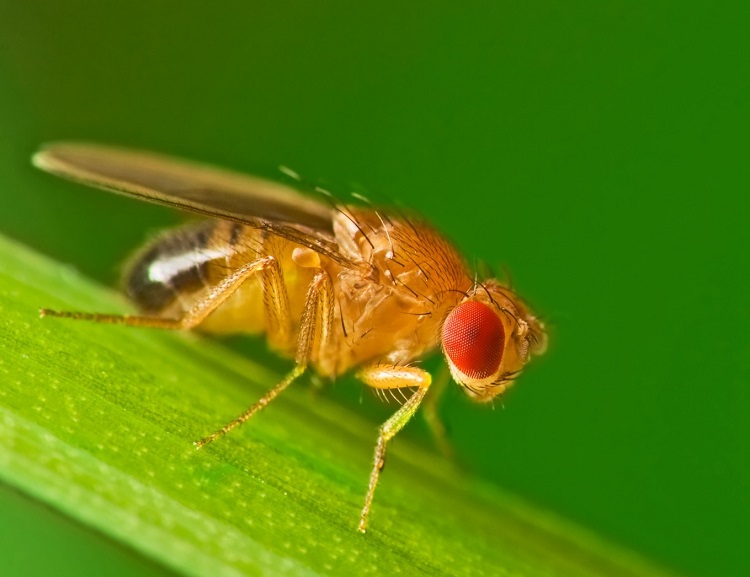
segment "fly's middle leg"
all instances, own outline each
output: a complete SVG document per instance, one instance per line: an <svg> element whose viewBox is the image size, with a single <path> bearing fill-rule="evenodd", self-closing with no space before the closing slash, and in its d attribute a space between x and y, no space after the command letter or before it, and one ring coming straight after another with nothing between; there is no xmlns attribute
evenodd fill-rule
<svg viewBox="0 0 750 577"><path fill-rule="evenodd" d="M315 275L308 288L297 343L296 364L294 369L260 399L244 412L217 431L194 443L198 449L223 436L233 429L241 425L265 407L293 382L304 373L310 361L319 349L324 346L329 337L333 314L333 290L330 278L324 270L320 269Z"/></svg>
<svg viewBox="0 0 750 577"><path fill-rule="evenodd" d="M368 516L381 471L384 467L387 443L401 430L417 411L431 384L431 377L429 373L416 367L393 367L378 365L374 365L365 368L357 373L357 377L366 384L375 388L386 389L416 387L416 389L396 413L391 416L380 428L375 450L373 467L370 476L367 493L358 528L363 534L366 530Z"/></svg>

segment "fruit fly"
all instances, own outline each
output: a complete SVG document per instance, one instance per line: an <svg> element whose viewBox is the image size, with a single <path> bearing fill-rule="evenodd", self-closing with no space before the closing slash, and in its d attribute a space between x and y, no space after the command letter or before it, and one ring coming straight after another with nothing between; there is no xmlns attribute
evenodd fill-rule
<svg viewBox="0 0 750 577"><path fill-rule="evenodd" d="M92 144L62 142L45 146L32 159L40 169L84 184L209 217L162 234L134 256L124 278L126 292L140 310L140 315L117 315L41 310L41 315L165 329L197 329L210 333L264 333L272 349L294 360L294 369L260 399L231 422L195 443L200 449L254 416L309 369L331 379L353 370L359 380L377 390L402 390L405 402L379 429L371 474L357 530L364 532L389 443L414 415L432 385L432 375L413 363L440 348L454 379L473 400L487 402L506 391L533 355L541 354L547 345L544 326L510 287L494 279L478 282L454 247L440 234L422 220L391 211L314 199L282 184L154 154Z"/></svg>

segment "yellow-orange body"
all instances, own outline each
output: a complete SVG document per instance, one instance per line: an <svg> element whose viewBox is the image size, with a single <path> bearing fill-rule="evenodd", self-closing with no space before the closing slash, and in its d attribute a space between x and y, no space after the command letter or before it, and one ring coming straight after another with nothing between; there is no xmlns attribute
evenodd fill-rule
<svg viewBox="0 0 750 577"><path fill-rule="evenodd" d="M308 288L316 267L324 269L332 280L334 295L333 317L328 342L309 359L321 376L334 377L372 360L401 365L422 357L439 346L440 325L447 312L463 299L473 282L456 251L440 235L424 224L395 218L382 219L373 211L347 207L346 212L336 212L333 218L334 237L344 255L361 266L348 268L325 256L316 254L310 267L306 261L312 251L284 238L266 234L263 230L227 221L207 221L169 232L139 254L129 269L125 284L131 297L148 313L176 319L201 300L227 272L264 256L273 256L280 264L288 297L294 329L298 331ZM269 321L259 276L249 279L200 325L201 330L214 333L260 333L266 331ZM293 356L295 339L285 343L271 343L282 354Z"/></svg>

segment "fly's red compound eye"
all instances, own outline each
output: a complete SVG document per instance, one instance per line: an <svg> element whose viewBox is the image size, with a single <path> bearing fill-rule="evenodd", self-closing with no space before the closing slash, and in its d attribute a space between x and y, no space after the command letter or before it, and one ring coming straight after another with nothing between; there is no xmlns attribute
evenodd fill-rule
<svg viewBox="0 0 750 577"><path fill-rule="evenodd" d="M478 301L470 301L458 305L448 316L443 326L442 337L444 351L456 368L465 375L474 379L483 379L495 374L501 362L505 340L505 332L498 314L490 306Z"/></svg>

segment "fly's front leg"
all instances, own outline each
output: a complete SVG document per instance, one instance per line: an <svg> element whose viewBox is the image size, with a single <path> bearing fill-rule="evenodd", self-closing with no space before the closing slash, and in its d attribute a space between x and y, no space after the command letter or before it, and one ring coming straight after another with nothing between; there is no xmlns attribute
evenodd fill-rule
<svg viewBox="0 0 750 577"><path fill-rule="evenodd" d="M443 364L440 371L437 376L424 402L422 413L438 448L444 456L450 458L454 457L454 451L449 441L445 426L438 412L439 403L450 381L450 373L447 365Z"/></svg>
<svg viewBox="0 0 750 577"><path fill-rule="evenodd" d="M295 367L286 377L243 413L220 429L195 443L197 449L201 449L207 444L223 436L233 429L241 425L266 406L293 382L304 373L310 361L320 346L324 346L329 336L333 312L333 291L330 278L324 270L320 269L315 275L308 288L299 332Z"/></svg>
<svg viewBox="0 0 750 577"><path fill-rule="evenodd" d="M281 275L281 270L276 259L272 256L267 256L242 266L226 277L219 283L209 289L206 295L180 317L175 319L137 315L117 315L93 313L58 311L47 309L40 309L40 317L47 316L125 325L165 329L188 330L197 327L214 311L226 301L249 277L260 273L262 279L269 276L272 278ZM281 319L278 331L289 333L291 323L288 299L285 292L271 299L265 297L270 290L266 286L273 286L280 282L283 289L283 278L279 281L270 280L263 284L265 301L272 301L277 308L276 316Z"/></svg>
<svg viewBox="0 0 750 577"><path fill-rule="evenodd" d="M368 516L380 473L384 467L387 443L401 430L417 411L431 384L431 377L429 373L416 367L392 367L375 365L363 369L357 374L358 378L371 387L384 389L417 387L414 392L394 415L381 425L375 449L373 468L370 475L367 493L361 515L358 530L364 533L366 529Z"/></svg>

